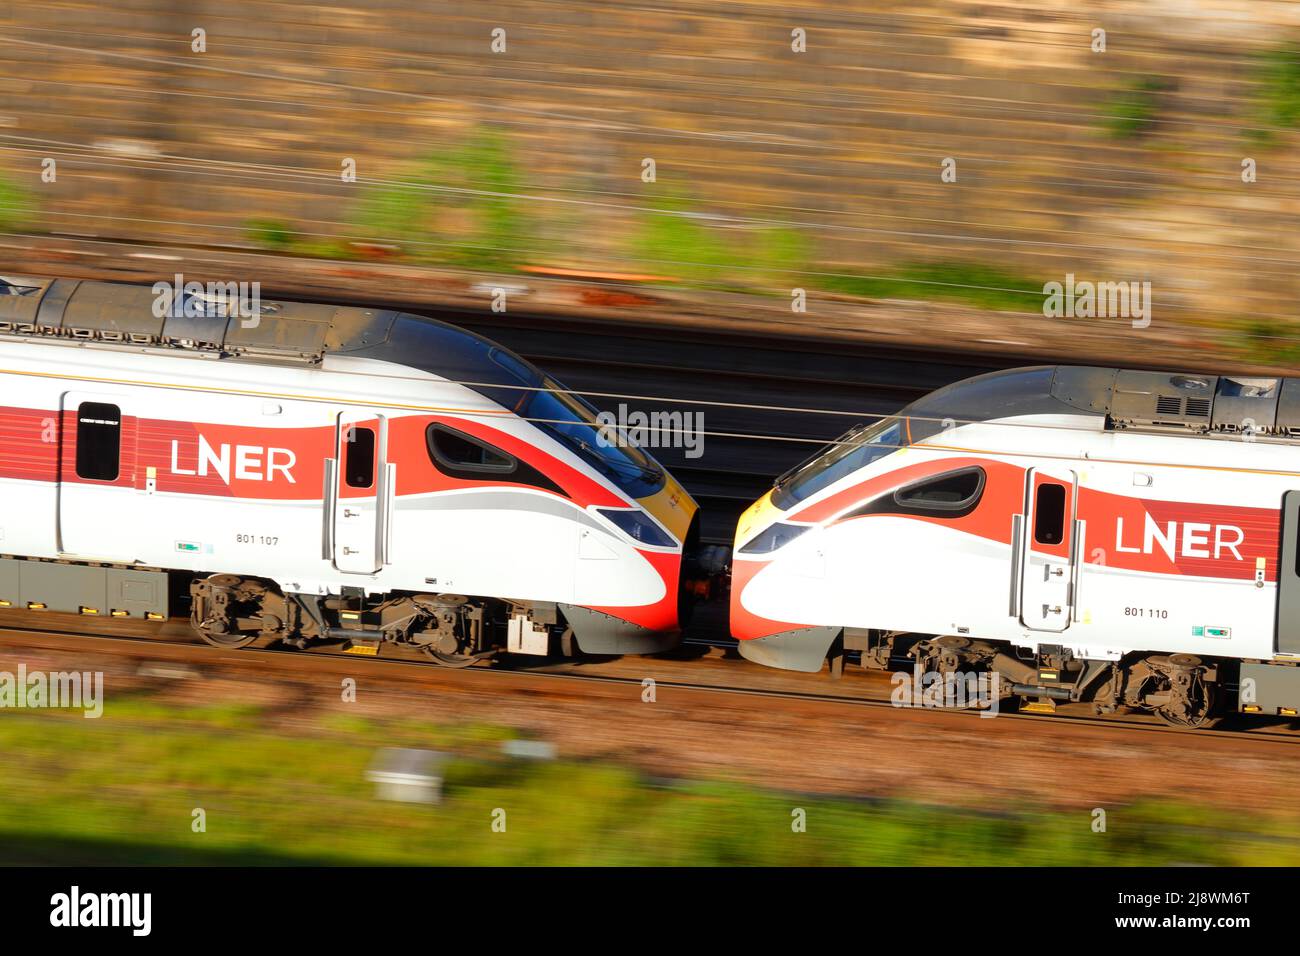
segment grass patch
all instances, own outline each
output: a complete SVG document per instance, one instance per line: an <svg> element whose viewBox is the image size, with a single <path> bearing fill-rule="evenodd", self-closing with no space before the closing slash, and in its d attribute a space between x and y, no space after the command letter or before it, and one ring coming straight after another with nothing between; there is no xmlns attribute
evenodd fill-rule
<svg viewBox="0 0 1300 956"><path fill-rule="evenodd" d="M642 213L632 233L628 253L647 273L670 276L686 286L754 292L775 286L783 293L800 284L810 257L810 242L801 230L783 226L735 227L722 217L712 216L697 202L679 192L650 202L651 211Z"/></svg>
<svg viewBox="0 0 1300 956"><path fill-rule="evenodd" d="M299 242L299 238L289 224L280 220L264 219L254 219L245 223L245 229L250 239L261 249L276 252L286 252L292 250Z"/></svg>
<svg viewBox="0 0 1300 956"><path fill-rule="evenodd" d="M989 815L909 804L795 796L722 782L656 784L625 768L603 764L505 761L494 744L515 732L479 722L431 728L411 719L332 717L311 733L278 734L267 730L253 707L191 707L178 713L143 699L109 702L104 719L90 721L73 714L10 712L0 715L0 747L8 756L5 800L0 803L0 864L242 864L945 865L1299 864L1300 844L1293 822L1258 821L1177 804L1111 808L1108 834L1093 833L1088 809L1058 815L1037 811ZM364 775L377 747L394 744L460 750L445 770L446 799L437 806L379 803ZM206 832L192 832L193 809L206 813ZM794 832L790 824L800 810L806 815L806 832ZM500 810L505 812L506 832L491 829Z"/></svg>
<svg viewBox="0 0 1300 956"><path fill-rule="evenodd" d="M396 243L407 256L418 261L486 270L511 271L534 256L534 226L523 199L517 197L527 188L513 154L513 146L505 134L484 126L473 131L463 142L429 152L415 167L388 183L369 187L355 213L353 232L378 242Z"/></svg>
<svg viewBox="0 0 1300 956"><path fill-rule="evenodd" d="M1295 324L1268 318L1252 318L1243 321L1240 343L1241 352L1250 361L1267 365L1300 367L1300 329Z"/></svg>
<svg viewBox="0 0 1300 956"><path fill-rule="evenodd" d="M29 224L34 213L35 208L28 191L4 176L0 175L0 231L10 232L19 230Z"/></svg>
<svg viewBox="0 0 1300 956"><path fill-rule="evenodd" d="M654 272L668 272L690 284L701 285L716 285L737 264L733 252L728 248L719 228L708 223L689 201L677 195L651 203L655 211L643 214L642 220L632 239L632 255Z"/></svg>
<svg viewBox="0 0 1300 956"><path fill-rule="evenodd" d="M941 261L910 264L883 274L820 276L815 279L817 286L826 291L866 298L885 298L957 301L983 309L1023 312L1041 312L1044 295L1043 283L980 264Z"/></svg>
<svg viewBox="0 0 1300 956"><path fill-rule="evenodd" d="M1162 98L1176 87L1169 77L1149 76L1139 78L1111 99L1103 108L1104 126L1109 135L1117 139L1133 138L1150 131L1159 112Z"/></svg>
<svg viewBox="0 0 1300 956"><path fill-rule="evenodd" d="M1257 81L1256 112L1263 128L1252 128L1247 135L1261 145L1274 145L1278 138L1274 128L1293 129L1300 125L1300 44L1290 43L1261 54L1259 65L1255 72Z"/></svg>

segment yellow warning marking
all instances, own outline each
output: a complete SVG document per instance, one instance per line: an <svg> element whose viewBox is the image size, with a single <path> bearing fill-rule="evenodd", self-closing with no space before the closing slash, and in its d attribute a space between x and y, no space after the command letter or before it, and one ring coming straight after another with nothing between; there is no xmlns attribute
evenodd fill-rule
<svg viewBox="0 0 1300 956"><path fill-rule="evenodd" d="M374 645L360 644L353 644L345 649L345 653L354 654L365 656L377 656L378 647Z"/></svg>

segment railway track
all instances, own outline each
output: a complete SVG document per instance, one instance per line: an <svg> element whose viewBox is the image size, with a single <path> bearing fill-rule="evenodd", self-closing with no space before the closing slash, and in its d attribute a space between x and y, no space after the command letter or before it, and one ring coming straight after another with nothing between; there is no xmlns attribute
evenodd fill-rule
<svg viewBox="0 0 1300 956"><path fill-rule="evenodd" d="M207 666L299 676L324 673L357 676L359 666L371 675L433 688L467 680L497 690L561 693L582 687L582 693L639 699L647 679L653 680L656 694L683 695L696 699L744 698L768 701L781 706L825 710L828 719L838 713L868 710L892 712L899 719L979 721L987 719L974 710L899 708L891 702L888 679L884 672L852 672L834 684L824 675L795 675L752 668L727 654L727 642L693 638L674 654L648 658L620 658L569 663L486 662L464 669L446 669L429 662L413 649L386 649L383 656L364 658L327 646L304 651L262 642L234 651L208 647L189 635L188 621L176 617L162 624L132 623L131 633L112 632L106 627L71 629L86 622L72 615L44 614L45 620L17 622L13 618L25 612L0 612L0 647L111 654L200 667ZM1235 724L1235 715L1223 718L1217 726L1192 732L1171 728L1149 715L1097 716L1069 710L1069 705L1054 715L1002 710L998 718L1047 727L1104 730L1108 735L1193 733L1198 743L1290 747L1300 745L1300 726L1276 727L1253 720L1246 730ZM744 681L738 680L740 669L750 670Z"/></svg>

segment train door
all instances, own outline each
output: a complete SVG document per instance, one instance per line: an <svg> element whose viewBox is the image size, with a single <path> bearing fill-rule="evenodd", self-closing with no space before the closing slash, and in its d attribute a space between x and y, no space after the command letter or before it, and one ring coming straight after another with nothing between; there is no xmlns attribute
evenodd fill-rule
<svg viewBox="0 0 1300 956"><path fill-rule="evenodd" d="M58 548L61 553L81 557L136 561L135 545L140 535L138 493L136 486L136 418L128 413L128 398L121 394L68 391L62 396L61 413L58 502ZM48 424L54 441L54 421Z"/></svg>
<svg viewBox="0 0 1300 956"><path fill-rule="evenodd" d="M1025 503L1017 565L1020 577L1020 615L1023 625L1034 630L1060 632L1067 629L1073 612L1074 570L1078 557L1075 546L1074 522L1077 482L1075 471L1062 470L1055 475L1031 468L1027 474Z"/></svg>
<svg viewBox="0 0 1300 956"><path fill-rule="evenodd" d="M329 519L332 523L332 557L336 569L348 573L371 574L379 570L388 560L389 528L392 508L393 466L387 462L388 422L384 416L365 411L346 411L338 416L335 465L326 473L332 473L333 501Z"/></svg>
<svg viewBox="0 0 1300 956"><path fill-rule="evenodd" d="M1278 596L1276 627L1276 654L1300 655L1300 491L1288 491L1283 496L1280 533L1281 547L1277 574Z"/></svg>

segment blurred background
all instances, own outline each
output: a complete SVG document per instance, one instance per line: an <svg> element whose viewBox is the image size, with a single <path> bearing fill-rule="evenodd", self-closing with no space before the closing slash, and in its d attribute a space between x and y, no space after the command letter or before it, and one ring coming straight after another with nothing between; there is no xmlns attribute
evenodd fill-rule
<svg viewBox="0 0 1300 956"><path fill-rule="evenodd" d="M1300 195L1291 167L1300 112L1300 10L1291 2L1112 0L995 5L957 0L860 4L672 1L620 4L551 0L465 4L413 0L333 5L257 0L134 0L106 5L71 2L11 3L0 15L0 227L15 230L260 249L285 256L374 259L493 271L570 269L650 278L679 285L786 295L792 286L869 297L953 299L975 307L1038 312L1046 280L1151 281L1158 312L1168 319L1275 339L1291 332L1298 239L1292 226ZM46 158L57 161L57 181L41 179ZM955 160L955 182L942 181L945 159Z"/></svg>
<svg viewBox="0 0 1300 956"><path fill-rule="evenodd" d="M1022 312L1024 345L1036 336L1046 281L1149 281L1162 334L1207 345L1204 360L1294 366L1300 100L1300 5L1262 0L809 2L658 0L640 2L371 0L327 5L269 0L69 0L0 3L0 258L75 275L119 271L128 260L169 278L185 248L257 254L283 277L327 263L357 301L384 301L400 268L408 305L440 306L438 275L582 276L712 301L714 316L768 300L786 323L793 287L842 302L939 302L992 341ZM759 701L645 703L474 682L415 692L358 665L359 701L340 700L337 680L214 667L208 659L160 670L151 650L75 653L48 639L27 644L7 628L0 665L105 671L104 718L54 711L0 711L7 771L0 803L0 863L1293 863L1300 861L1300 812L1289 746L1188 745L1183 735L1111 737L923 715L832 716L806 704L777 709ZM442 754L438 802L380 800L370 776L388 745ZM850 369L807 393L762 381L790 405L860 408ZM949 379L871 367L879 413ZM905 313L844 312L840 331L868 333ZM1125 325L1109 342L1118 362L1146 352ZM652 395L687 387L661 377L637 384ZM778 469L764 461L750 468L759 490ZM623 676L636 680L658 663L627 662ZM1109 831L1094 828L1098 807L1110 812ZM545 757L511 741L549 743ZM952 379L969 364L952 348Z"/></svg>

